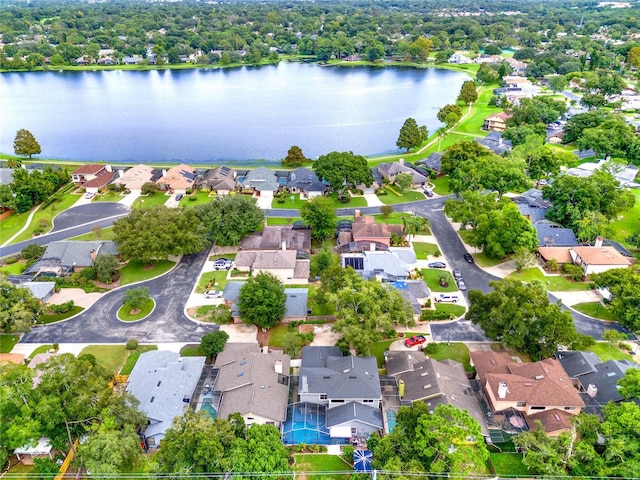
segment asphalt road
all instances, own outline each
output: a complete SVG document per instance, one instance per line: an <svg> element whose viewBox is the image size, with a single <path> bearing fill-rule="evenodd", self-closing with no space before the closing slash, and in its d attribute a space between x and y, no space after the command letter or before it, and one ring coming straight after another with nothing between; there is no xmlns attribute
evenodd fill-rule
<svg viewBox="0 0 640 480"><path fill-rule="evenodd" d="M187 318L184 313L184 307L207 257L208 251L199 254L185 256L176 268L165 275L151 280L106 293L91 307L69 320L53 324L35 327L21 338L21 343L88 343L92 344L109 343L124 343L130 338L136 338L142 343L160 343L199 342L205 333L217 330L217 326L197 323ZM125 290L139 286L148 287L150 295L156 302L155 310L146 319L136 322L124 322L117 319L117 312L122 305Z"/></svg>

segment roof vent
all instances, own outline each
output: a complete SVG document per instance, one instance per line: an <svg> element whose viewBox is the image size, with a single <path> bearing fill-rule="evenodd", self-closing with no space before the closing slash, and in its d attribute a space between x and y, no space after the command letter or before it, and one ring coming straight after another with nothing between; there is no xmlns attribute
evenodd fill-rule
<svg viewBox="0 0 640 480"><path fill-rule="evenodd" d="M244 375L244 373L245 372L241 371L239 373L238 371L237 377L240 377Z"/></svg>

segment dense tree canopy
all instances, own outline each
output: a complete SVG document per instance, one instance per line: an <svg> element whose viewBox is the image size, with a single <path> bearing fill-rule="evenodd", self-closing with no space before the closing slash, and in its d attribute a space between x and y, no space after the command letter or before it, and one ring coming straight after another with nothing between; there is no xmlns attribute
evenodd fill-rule
<svg viewBox="0 0 640 480"><path fill-rule="evenodd" d="M47 200L62 186L69 181L70 177L66 170L55 170L48 167L41 171L36 170L30 171L19 168L13 171L13 181L10 186L11 190L15 197L13 203L13 207L17 213L22 213Z"/></svg>
<svg viewBox="0 0 640 480"><path fill-rule="evenodd" d="M530 182L525 173L525 162L516 157L503 157L490 153L460 164L456 169L451 172L449 180L449 188L456 194L469 190L494 191L498 193L498 198L508 191L518 191L525 190L530 186Z"/></svg>
<svg viewBox="0 0 640 480"><path fill-rule="evenodd" d="M240 317L245 323L254 324L262 328L269 328L280 322L284 317L286 310L285 306L286 300L286 296L282 282L276 277L269 273L261 272L256 275L248 279L246 283L241 287L237 304Z"/></svg>
<svg viewBox="0 0 640 480"><path fill-rule="evenodd" d="M373 177L369 166L365 157L359 155L355 155L351 152L333 152L321 156L313 163L313 168L319 178L325 180L338 194L338 198L343 198L346 190L352 187L363 184L368 187L372 185L373 181Z"/></svg>
<svg viewBox="0 0 640 480"><path fill-rule="evenodd" d="M11 333L21 333L28 332L34 323L35 324L43 312L42 306L38 300L34 298L30 290L20 286L16 286L0 278L0 333L10 334Z"/></svg>
<svg viewBox="0 0 640 480"><path fill-rule="evenodd" d="M237 246L243 237L253 233L258 230L264 219L264 212L257 207L255 200L244 195L216 196L213 201L193 207L196 214L210 238L216 245L225 246Z"/></svg>
<svg viewBox="0 0 640 480"><path fill-rule="evenodd" d="M300 215L305 224L311 227L311 233L313 237L318 240L323 240L334 235L335 233L337 219L333 202L328 198L324 196L319 196L304 203L300 209Z"/></svg>
<svg viewBox="0 0 640 480"><path fill-rule="evenodd" d="M559 305L551 304L544 286L537 282L526 284L513 280L490 281L494 291L484 294L476 289L469 292L470 307L466 318L481 327L489 338L501 342L505 347L528 353L535 359L541 359L553 355L561 344L567 346L572 344L578 337L570 313L561 309Z"/></svg>
<svg viewBox="0 0 640 480"><path fill-rule="evenodd" d="M464 82L457 98L457 101L461 102L465 104L469 104L475 102L478 98L478 93L476 87L475 82L471 80Z"/></svg>
<svg viewBox="0 0 640 480"><path fill-rule="evenodd" d="M302 151L300 147L294 145L288 150L287 155L281 162L282 166L293 167L297 167L302 165L307 160Z"/></svg>
<svg viewBox="0 0 640 480"><path fill-rule="evenodd" d="M612 311L620 321L624 325L634 331L640 330L640 266L636 264L628 268L622 268L609 270L605 272L591 275L591 278L597 287L607 287L613 296L610 307Z"/></svg>
<svg viewBox="0 0 640 480"><path fill-rule="evenodd" d="M17 131L13 144L14 150L15 155L27 156L31 159L34 154L41 154L41 149L40 145L35 138L31 132L25 129L21 129Z"/></svg>

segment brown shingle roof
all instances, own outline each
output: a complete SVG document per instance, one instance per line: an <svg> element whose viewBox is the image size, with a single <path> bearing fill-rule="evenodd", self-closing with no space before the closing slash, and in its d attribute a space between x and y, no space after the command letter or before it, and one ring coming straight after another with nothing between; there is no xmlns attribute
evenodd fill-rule
<svg viewBox="0 0 640 480"><path fill-rule="evenodd" d="M570 252L569 254L570 247L538 247L538 251L543 259L546 260L556 259L556 261L560 264L572 263Z"/></svg>
<svg viewBox="0 0 640 480"><path fill-rule="evenodd" d="M70 173L73 175L79 175L96 174L107 167L105 165L97 164L88 164L80 167L72 172Z"/></svg>
<svg viewBox="0 0 640 480"><path fill-rule="evenodd" d="M484 385L486 375L490 373L509 373L508 365L514 361L508 352L502 351L498 352L488 351L477 351L470 353L472 362L481 381Z"/></svg>
<svg viewBox="0 0 640 480"><path fill-rule="evenodd" d="M86 182L83 186L86 188L96 188L94 187L100 188L105 186L109 184L118 173L112 172L106 171L101 172L93 179Z"/></svg>
<svg viewBox="0 0 640 480"><path fill-rule="evenodd" d="M555 409L551 409L527 416L526 420L531 430L537 430L536 420L541 422L545 431L549 434L555 432L567 430L571 428L571 423L570 419L575 417L574 416L561 410Z"/></svg>
<svg viewBox="0 0 640 480"><path fill-rule="evenodd" d="M606 246L597 247L593 246L577 246L571 248L575 253L579 255L583 262L588 265L629 265L631 262L625 257L618 252L615 248Z"/></svg>
<svg viewBox="0 0 640 480"><path fill-rule="evenodd" d="M356 218L352 225L352 235L355 242L362 238L376 238L389 239L392 233L395 233L399 235L403 235L403 229L401 225L391 225L383 223L375 223L374 217L357 217Z"/></svg>

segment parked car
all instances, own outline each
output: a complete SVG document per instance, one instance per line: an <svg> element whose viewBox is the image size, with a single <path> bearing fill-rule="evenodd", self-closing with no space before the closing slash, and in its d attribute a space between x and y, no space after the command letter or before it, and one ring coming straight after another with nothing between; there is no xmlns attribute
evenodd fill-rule
<svg viewBox="0 0 640 480"><path fill-rule="evenodd" d="M180 193L176 195L175 198L176 201L180 201L183 197L184 195Z"/></svg>
<svg viewBox="0 0 640 480"><path fill-rule="evenodd" d="M435 261L437 262L432 262L428 263L428 267L431 268L444 269L446 268L446 264L443 262Z"/></svg>
<svg viewBox="0 0 640 480"><path fill-rule="evenodd" d="M439 303L444 302L456 303L459 299L459 296L456 294L446 293L442 293L435 297L435 301Z"/></svg>
<svg viewBox="0 0 640 480"><path fill-rule="evenodd" d="M418 336L413 336L405 340L404 343L406 347L411 347L422 344L426 342L426 340L425 336L421 335L416 335Z"/></svg>
<svg viewBox="0 0 640 480"><path fill-rule="evenodd" d="M457 285L459 290L464 291L467 289L465 282L461 279L457 281Z"/></svg>
<svg viewBox="0 0 640 480"><path fill-rule="evenodd" d="M424 189L424 194L428 197L430 198L433 197L433 191L431 189L427 188Z"/></svg>
<svg viewBox="0 0 640 480"><path fill-rule="evenodd" d="M233 264L232 260L225 258L219 258L214 261L214 269L217 270L223 269L230 270Z"/></svg>
<svg viewBox="0 0 640 480"><path fill-rule="evenodd" d="M455 269L452 271L453 277L454 277L456 281L462 279L462 275L460 271L461 270Z"/></svg>
<svg viewBox="0 0 640 480"><path fill-rule="evenodd" d="M474 263L474 260L472 255L468 253L465 253L464 255L464 259L469 263Z"/></svg>
<svg viewBox="0 0 640 480"><path fill-rule="evenodd" d="M222 291L216 290L209 290L204 293L204 297L208 299L222 298L224 296L223 295Z"/></svg>
<svg viewBox="0 0 640 480"><path fill-rule="evenodd" d="M86 199L90 199L94 197L95 195L95 193L93 192L86 192L84 196Z"/></svg>

